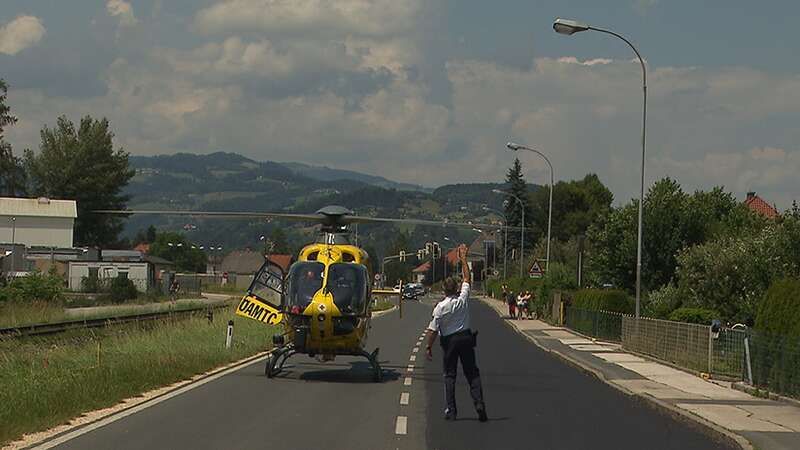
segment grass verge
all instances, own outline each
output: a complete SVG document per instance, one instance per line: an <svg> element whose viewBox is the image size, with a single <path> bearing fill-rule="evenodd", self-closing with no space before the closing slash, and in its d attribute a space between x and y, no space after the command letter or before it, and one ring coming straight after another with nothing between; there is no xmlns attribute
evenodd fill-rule
<svg viewBox="0 0 800 450"><path fill-rule="evenodd" d="M372 311L376 312L391 309L394 305L395 307L395 302L389 301L390 300L381 299L376 302L372 307Z"/></svg>
<svg viewBox="0 0 800 450"><path fill-rule="evenodd" d="M209 324L203 317L175 322L165 321L152 325L123 327L97 334L86 332L60 339L0 340L0 446L27 433L49 429L85 412L111 406L126 398L203 373L211 369L249 356L269 348L275 328L244 318L234 317L234 343L231 349L224 348L228 314Z"/></svg>
<svg viewBox="0 0 800 450"><path fill-rule="evenodd" d="M7 328L30 324L58 322L67 320L63 306L59 303L39 301L26 303L14 301L0 303L0 328Z"/></svg>

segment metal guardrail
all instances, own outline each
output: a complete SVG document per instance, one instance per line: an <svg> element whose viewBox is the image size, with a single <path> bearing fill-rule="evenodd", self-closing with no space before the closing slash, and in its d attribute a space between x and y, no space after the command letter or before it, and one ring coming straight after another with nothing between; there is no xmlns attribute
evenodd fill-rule
<svg viewBox="0 0 800 450"><path fill-rule="evenodd" d="M215 304L210 306L180 310L173 310L91 319L86 319L40 324L35 324L5 328L0 328L0 337L19 337L51 335L73 330L97 328L130 323L154 321L166 318L175 318L193 315L230 307L230 304Z"/></svg>

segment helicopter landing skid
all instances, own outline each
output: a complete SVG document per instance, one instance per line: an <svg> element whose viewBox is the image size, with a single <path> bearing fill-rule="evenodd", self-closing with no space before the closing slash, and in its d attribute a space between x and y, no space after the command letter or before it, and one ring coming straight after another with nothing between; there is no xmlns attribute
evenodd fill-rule
<svg viewBox="0 0 800 450"><path fill-rule="evenodd" d="M276 349L267 357L265 368L265 374L268 378L272 378L282 370L287 359L296 353L292 345L287 345L287 346Z"/></svg>
<svg viewBox="0 0 800 450"><path fill-rule="evenodd" d="M383 378L382 368L379 363L378 358L379 348L376 348L372 353L368 353L362 349L359 355L368 359L372 367L373 371L373 382L381 382Z"/></svg>
<svg viewBox="0 0 800 450"><path fill-rule="evenodd" d="M267 357L265 367L265 374L268 378L272 378L283 370L284 365L287 359L297 353L292 344L276 349ZM352 356L364 356L369 362L373 371L373 382L381 382L383 379L382 369L378 360L379 348L377 348L371 353L362 350Z"/></svg>

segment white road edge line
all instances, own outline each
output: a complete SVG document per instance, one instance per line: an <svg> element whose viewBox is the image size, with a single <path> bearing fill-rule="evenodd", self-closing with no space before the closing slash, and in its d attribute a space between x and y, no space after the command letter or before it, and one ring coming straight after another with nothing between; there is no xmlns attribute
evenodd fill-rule
<svg viewBox="0 0 800 450"><path fill-rule="evenodd" d="M405 416L398 416L396 421L395 434L400 435L406 435L407 433L407 417Z"/></svg>
<svg viewBox="0 0 800 450"><path fill-rule="evenodd" d="M412 378L410 377L405 377L404 382L404 386L410 386L412 383Z"/></svg>
<svg viewBox="0 0 800 450"><path fill-rule="evenodd" d="M402 392L400 398L400 405L408 405L410 400L410 393L404 392Z"/></svg>
<svg viewBox="0 0 800 450"><path fill-rule="evenodd" d="M39 445L34 444L33 448L43 450L52 448L121 419L153 406L208 383L243 368L265 360L268 355L264 355L241 365L237 365L213 375L182 387L163 395L112 415L43 443Z"/></svg>

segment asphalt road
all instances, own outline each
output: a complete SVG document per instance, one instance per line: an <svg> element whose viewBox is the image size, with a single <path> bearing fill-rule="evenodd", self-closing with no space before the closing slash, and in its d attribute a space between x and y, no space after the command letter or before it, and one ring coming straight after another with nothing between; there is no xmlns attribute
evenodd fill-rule
<svg viewBox="0 0 800 450"><path fill-rule="evenodd" d="M432 303L407 303L401 320L396 311L374 320L368 349L379 346L385 381L379 384L372 383L368 362L357 358L342 358L323 364L299 354L288 361L287 372L272 380L264 378L262 361L62 444L57 448L174 449L268 448L283 449L587 449L708 449L727 448L698 431L622 394L612 388L545 353L505 325L490 308L475 300L472 304L473 327L479 330L478 362L481 369L490 422L478 423L461 373L457 389L460 419L455 422L444 422L440 350L437 345L433 361L425 361L422 344L415 354L414 350L429 319Z"/></svg>

